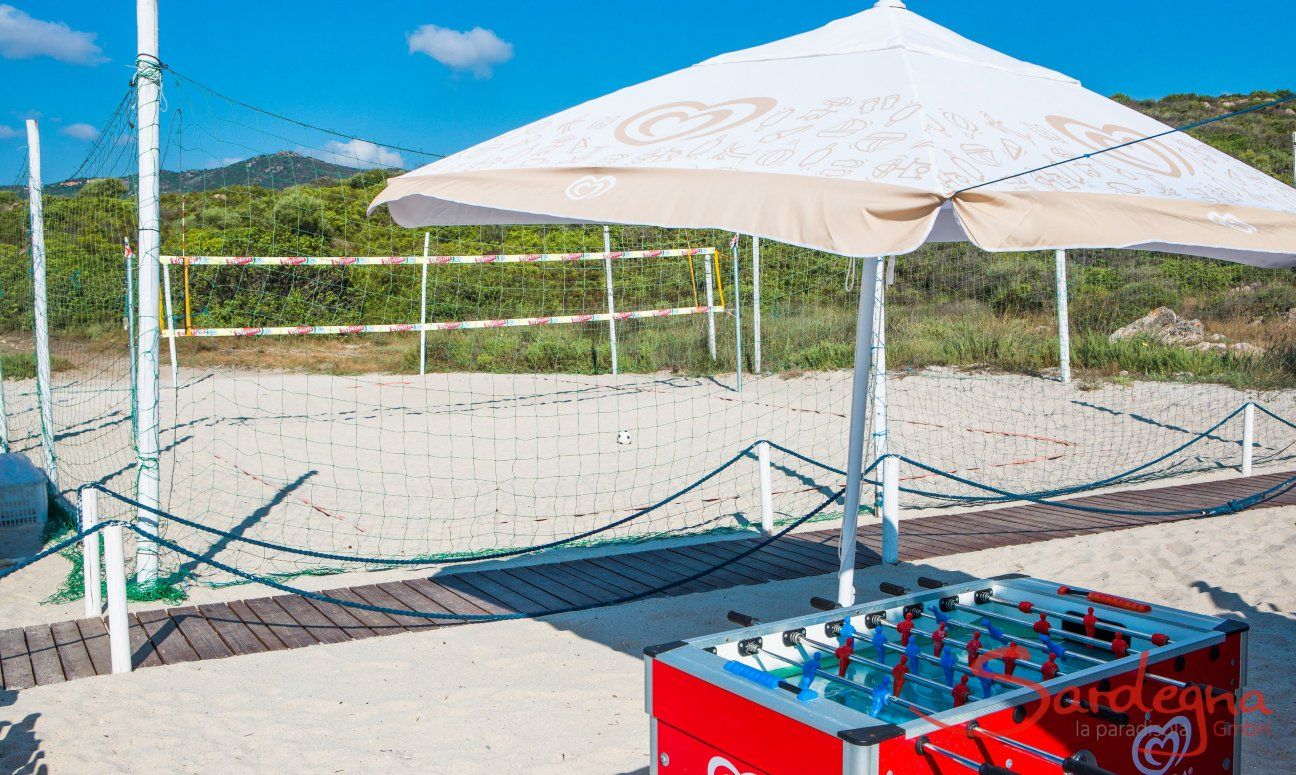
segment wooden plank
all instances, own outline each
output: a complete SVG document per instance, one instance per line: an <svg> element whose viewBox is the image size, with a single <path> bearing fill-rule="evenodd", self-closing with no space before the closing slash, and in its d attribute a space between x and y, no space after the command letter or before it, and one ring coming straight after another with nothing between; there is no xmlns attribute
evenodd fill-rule
<svg viewBox="0 0 1296 775"><path fill-rule="evenodd" d="M762 552L756 552L739 559L739 554L750 547L727 546L716 543L701 543L687 547L699 554L709 557L711 565L725 563L724 567L749 576L754 575L758 582L783 580L804 575L798 570L794 570L787 565L768 556L762 556Z"/></svg>
<svg viewBox="0 0 1296 775"><path fill-rule="evenodd" d="M560 564L555 563L547 567L533 566L526 569L542 580L548 583L548 589L570 601L572 606L597 606L608 600L616 599L620 595L611 593L601 585L592 583L566 573Z"/></svg>
<svg viewBox="0 0 1296 775"><path fill-rule="evenodd" d="M111 674L111 656L109 634L103 620L97 617L94 617L75 621L85 645L91 662L96 674L101 675Z"/></svg>
<svg viewBox="0 0 1296 775"><path fill-rule="evenodd" d="M567 563L567 569L577 575L595 580L606 585L612 585L620 589L622 595L643 596L660 586L660 582L652 578L645 578L626 566L612 563L601 566L587 559ZM650 596L658 598L668 597L670 592L656 592Z"/></svg>
<svg viewBox="0 0 1296 775"><path fill-rule="evenodd" d="M465 599L449 589L441 586L425 578L404 580L402 584L413 589L423 597L428 599L441 609L451 613L477 615L490 613Z"/></svg>
<svg viewBox="0 0 1296 775"><path fill-rule="evenodd" d="M251 612L288 648L299 648L314 645L318 642L310 633L277 604L275 597L253 599L244 601Z"/></svg>
<svg viewBox="0 0 1296 775"><path fill-rule="evenodd" d="M137 613L138 621L151 642L154 650L164 664L173 664L197 660L201 658L184 637L176 623L165 610L147 610Z"/></svg>
<svg viewBox="0 0 1296 775"><path fill-rule="evenodd" d="M201 659L216 659L231 656L235 653L224 643L215 629L203 617L195 606L187 606L170 609L168 613L188 642Z"/></svg>
<svg viewBox="0 0 1296 775"><path fill-rule="evenodd" d="M592 563L630 578L652 580L654 589L665 587L664 594L672 596L729 587L746 583L745 578L733 576L739 581L729 581L730 573L713 573L688 582L680 581L704 569L703 564L693 560L687 560L671 551L657 551L648 553L623 554L605 558L595 557L589 558Z"/></svg>
<svg viewBox="0 0 1296 775"><path fill-rule="evenodd" d="M235 613L226 603L199 605L198 610L232 652L239 655L265 652L270 650L256 635L244 618Z"/></svg>
<svg viewBox="0 0 1296 775"><path fill-rule="evenodd" d="M373 605L399 610L409 610L410 607L384 590L383 585L375 584L353 588L351 591L357 595L363 602ZM436 625L428 619L399 613L388 613L387 616L407 630L424 630Z"/></svg>
<svg viewBox="0 0 1296 775"><path fill-rule="evenodd" d="M52 634L48 625L36 625L23 628L37 686L64 682L65 677Z"/></svg>
<svg viewBox="0 0 1296 775"><path fill-rule="evenodd" d="M18 690L36 686L35 676L29 655L24 631L20 628L0 629L0 671L3 675L4 688L8 690Z"/></svg>
<svg viewBox="0 0 1296 775"><path fill-rule="evenodd" d="M503 568L494 572L493 578L500 582L520 591L531 599L542 601L545 611L558 610L587 605L594 603L594 598L581 592L553 582L533 569L526 567Z"/></svg>
<svg viewBox="0 0 1296 775"><path fill-rule="evenodd" d="M500 599L467 583L465 579L474 574L468 573L460 574L443 574L435 577L434 582L454 592L468 601L491 613L500 614L507 614L518 613L524 610L515 607L508 602ZM531 605L531 601L526 601L527 606Z"/></svg>
<svg viewBox="0 0 1296 775"><path fill-rule="evenodd" d="M406 629L386 614L357 607L339 607L360 622L371 631L377 635L398 634ZM323 591L324 596L359 604L369 604L350 589L341 588Z"/></svg>
<svg viewBox="0 0 1296 775"><path fill-rule="evenodd" d="M162 660L141 623L137 614L129 614L130 627L129 628L132 668L157 666L163 664Z"/></svg>
<svg viewBox="0 0 1296 775"><path fill-rule="evenodd" d="M352 637L308 602L306 598L296 595L283 595L273 597L275 602L315 640L321 643L337 643L350 641Z"/></svg>
<svg viewBox="0 0 1296 775"><path fill-rule="evenodd" d="M344 632L352 639L362 639L372 637L379 633L363 624L351 611L349 607L337 603L318 600L311 598L302 598L310 605L333 624Z"/></svg>
<svg viewBox="0 0 1296 775"><path fill-rule="evenodd" d="M525 594L521 589L516 589L511 585L505 585L492 574L477 572L465 574L458 577L457 581L491 596L500 601L517 612L532 615L542 614L545 609L544 603L538 601Z"/></svg>
<svg viewBox="0 0 1296 775"><path fill-rule="evenodd" d="M383 591L399 602L400 606L412 611L431 614L452 614L457 612L450 611L432 599L424 595L412 587L401 581L379 585ZM420 629L426 629L460 623L464 620L456 620L438 617L418 617L421 622Z"/></svg>
<svg viewBox="0 0 1296 775"><path fill-rule="evenodd" d="M57 654L67 680L93 676L97 674L82 639L80 631L75 621L65 621L51 624L50 628Z"/></svg>
<svg viewBox="0 0 1296 775"><path fill-rule="evenodd" d="M232 601L226 604L236 620L247 628L268 651L276 651L288 648L275 634L269 627L264 624L248 605L246 601Z"/></svg>

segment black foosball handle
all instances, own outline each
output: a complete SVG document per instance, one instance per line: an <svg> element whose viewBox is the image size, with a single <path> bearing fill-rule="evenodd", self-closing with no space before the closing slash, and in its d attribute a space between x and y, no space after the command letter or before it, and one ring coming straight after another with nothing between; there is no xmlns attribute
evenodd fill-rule
<svg viewBox="0 0 1296 775"><path fill-rule="evenodd" d="M1062 765L1063 772L1069 775L1114 775L1116 774L1095 765L1090 764L1073 756L1065 760Z"/></svg>
<svg viewBox="0 0 1296 775"><path fill-rule="evenodd" d="M894 596L900 596L908 594L910 590L908 588L901 585L889 582L881 582L878 587L883 593Z"/></svg>
<svg viewBox="0 0 1296 775"><path fill-rule="evenodd" d="M922 576L917 579L918 586L928 589L935 589L945 587L945 583L930 577Z"/></svg>
<svg viewBox="0 0 1296 775"><path fill-rule="evenodd" d="M830 611L839 608L838 604L831 600L822 597L814 596L810 599L811 606L822 611Z"/></svg>
<svg viewBox="0 0 1296 775"><path fill-rule="evenodd" d="M731 622L745 628L754 626L760 622L757 617L739 612L734 610L730 610L726 618Z"/></svg>

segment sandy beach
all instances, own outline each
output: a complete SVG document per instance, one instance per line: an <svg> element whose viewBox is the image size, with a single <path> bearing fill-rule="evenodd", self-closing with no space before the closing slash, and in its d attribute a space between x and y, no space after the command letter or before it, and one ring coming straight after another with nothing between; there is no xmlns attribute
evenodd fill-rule
<svg viewBox="0 0 1296 775"><path fill-rule="evenodd" d="M547 619L464 626L322 647L143 670L128 676L94 678L0 695L0 761L4 772L195 772L358 772L495 773L503 772L646 773L647 741L640 652L644 645L729 629L723 613L736 607L770 620L805 613L809 595L831 593L832 579L820 577L660 600ZM934 562L859 572L861 599L876 598L879 580L910 582L921 573L953 579L1017 572L1115 591L1193 611L1239 617L1251 625L1249 687L1265 692L1271 732L1244 740L1244 771L1256 775L1288 773L1296 756L1296 683L1289 662L1296 638L1296 575L1293 571L1296 508L1288 507L952 556Z"/></svg>

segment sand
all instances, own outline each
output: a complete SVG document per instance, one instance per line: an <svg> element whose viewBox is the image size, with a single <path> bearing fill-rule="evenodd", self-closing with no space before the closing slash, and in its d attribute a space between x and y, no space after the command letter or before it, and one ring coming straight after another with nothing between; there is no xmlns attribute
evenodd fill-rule
<svg viewBox="0 0 1296 775"><path fill-rule="evenodd" d="M667 599L548 619L465 626L292 651L143 670L131 675L94 678L0 695L0 772L34 772L43 765L53 772L205 772L646 773L647 747L640 651L644 645L728 629L723 612L736 607L768 620L805 613L810 594L832 594L832 578L821 577ZM1281 508L952 556L922 564L860 572L861 599L875 597L878 580L908 581L920 574L959 578L1017 572L1125 593L1194 611L1240 617L1251 625L1249 687L1263 691L1273 714L1270 734L1245 740L1243 764L1251 775L1289 773L1296 758L1296 676L1290 668L1296 641L1296 508Z"/></svg>

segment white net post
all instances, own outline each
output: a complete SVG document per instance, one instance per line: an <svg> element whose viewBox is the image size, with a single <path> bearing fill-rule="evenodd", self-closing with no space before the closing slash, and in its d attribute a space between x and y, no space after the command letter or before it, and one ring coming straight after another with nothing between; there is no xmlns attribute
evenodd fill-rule
<svg viewBox="0 0 1296 775"><path fill-rule="evenodd" d="M612 268L610 230L610 226L603 226L604 260L606 292L607 303L611 365L613 375L617 375L619 371L619 365L615 317L615 307Z"/></svg>
<svg viewBox="0 0 1296 775"><path fill-rule="evenodd" d="M752 282L753 286L752 303L753 349L753 372L759 375L762 371L761 315L760 246L760 238L754 236L752 248Z"/></svg>
<svg viewBox="0 0 1296 775"><path fill-rule="evenodd" d="M732 253L732 283L731 292L734 320L735 342L735 377L737 390L741 392L743 384L742 327L739 281L740 276L739 259L739 235L735 234L731 243Z"/></svg>
<svg viewBox="0 0 1296 775"><path fill-rule="evenodd" d="M704 256L704 262L705 293L707 308L708 346L710 358L713 362L717 360L716 329L714 306L714 280L711 256Z"/></svg>
<svg viewBox="0 0 1296 775"><path fill-rule="evenodd" d="M34 302L34 324L37 392L41 430L40 436L49 480L54 489L58 488L57 460L55 455L51 395L51 368L49 347L46 255L43 214L40 139L38 121L29 119L26 123L28 145L30 238Z"/></svg>
<svg viewBox="0 0 1296 775"><path fill-rule="evenodd" d="M889 422L886 371L886 329L885 300L887 257L880 257L875 260L873 289L874 297L871 373L873 441L875 458L879 463L876 473L881 478L882 486L878 488L876 501L882 520L882 554L884 562L892 564L898 562L899 527L898 478L898 461L891 456L889 446Z"/></svg>
<svg viewBox="0 0 1296 775"><path fill-rule="evenodd" d="M104 558L107 584L108 622L110 641L111 667L113 674L131 672L131 651L129 637L123 544L123 530L121 524L112 524L103 529L104 543Z"/></svg>
<svg viewBox="0 0 1296 775"><path fill-rule="evenodd" d="M427 331L427 295L430 247L430 232L425 232L423 246L423 261L421 269L420 314L419 347L419 372L421 376L426 375L426 361L427 349L426 345Z"/></svg>
<svg viewBox="0 0 1296 775"><path fill-rule="evenodd" d="M100 592L100 540L98 531L87 535L82 540L82 547L84 594L84 616L88 618L99 617L102 612ZM89 530L99 523L97 491L89 487L84 487L79 490L78 507L81 531Z"/></svg>
<svg viewBox="0 0 1296 775"><path fill-rule="evenodd" d="M876 262L864 260L860 288L855 341L851 411L849 426L847 471L844 510L839 544L838 603L843 606L853 605L855 599L854 572L865 441L873 338Z"/></svg>
<svg viewBox="0 0 1296 775"><path fill-rule="evenodd" d="M10 452L8 426L4 392L4 378L2 365L0 365L0 454L6 454Z"/></svg>
<svg viewBox="0 0 1296 775"><path fill-rule="evenodd" d="M1070 355L1070 329L1068 303L1067 268L1067 256L1065 250L1056 250L1055 257L1056 299L1058 327L1060 381L1065 384L1071 382Z"/></svg>
<svg viewBox="0 0 1296 775"><path fill-rule="evenodd" d="M139 230L138 279L137 412L136 442L137 452L137 497L141 505L138 511L138 524L149 533L156 533L158 526L154 510L160 506L158 359L159 340L160 193L159 186L160 160L159 114L161 91L161 69L158 53L157 0L137 0L137 19L138 53L136 65L136 86L138 117ZM158 560L156 543L149 537L141 536L137 542L136 575L139 584L150 584L157 579Z"/></svg>
<svg viewBox="0 0 1296 775"><path fill-rule="evenodd" d="M1243 429L1241 473L1245 478L1252 475L1255 440L1254 426L1255 412L1255 404L1249 401L1244 407L1243 416Z"/></svg>
<svg viewBox="0 0 1296 775"><path fill-rule="evenodd" d="M761 515L761 529L764 534L771 535L774 531L774 513L772 501L772 493L770 451L768 442L762 441L757 444L758 464L758 479Z"/></svg>

